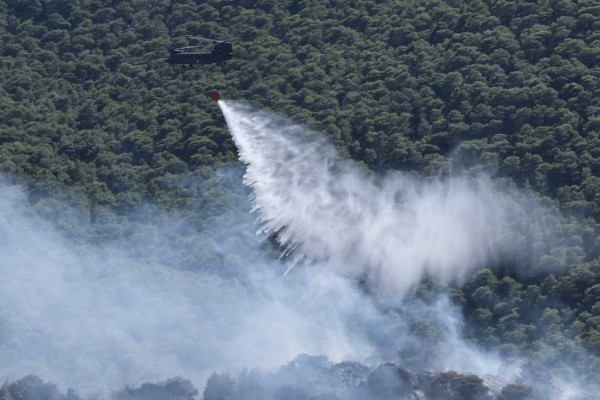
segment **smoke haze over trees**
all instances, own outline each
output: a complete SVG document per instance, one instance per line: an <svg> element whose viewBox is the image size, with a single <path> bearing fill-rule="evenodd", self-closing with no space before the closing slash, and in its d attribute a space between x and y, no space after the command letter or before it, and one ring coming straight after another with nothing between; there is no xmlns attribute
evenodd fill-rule
<svg viewBox="0 0 600 400"><path fill-rule="evenodd" d="M537 205L511 217L507 241L519 252L506 252L495 258L469 259L478 265L459 265L465 276L462 281L427 279L413 288L417 298L444 291L464 319L460 334L477 348L524 361L527 382L544 382L558 375L568 382L575 376L589 383L600 382L600 109L600 7L592 0L362 1L287 0L127 1L0 0L0 171L25 189L14 205L2 203L5 216L22 215L27 224L52 224L51 244L68 242L68 248L98 243L123 251L124 259L171 267L178 278L201 272L218 280L239 279L250 257L276 259L282 250L267 239L248 251L253 224L236 149L220 110L207 97L208 89L221 88L226 98L240 100L286 115L326 138L341 158L355 160L360 173L384 180L398 171L425 186L450 177L488 175L497 187L526 194ZM406 365L353 366L347 370L359 375L353 396L368 392L373 397L422 395L403 391L407 385L429 398L459 396L487 396L480 377L463 373L426 377L402 345L397 346ZM295 393L295 382L310 383L338 370L340 360L301 359L299 370L315 372L292 380L289 365L270 377L218 372L208 381L241 393L248 387L260 388L273 398L307 398L315 393ZM233 41L236 57L225 65L175 69L165 62L169 48L188 44L188 35ZM0 325L1 358L7 365L11 348L3 340L18 331L35 337L33 321L16 283L18 274L7 260L0 270L11 287L3 291L23 310L23 315L1 314L0 319L23 325ZM152 376L154 387L135 385L115 394L120 399L146 398L151 393L176 393L183 398L211 396L182 368L183 380L169 381L174 376ZM43 382L21 369L0 391L0 399L75 397ZM413 323L411 333L429 343L444 343L444 328L396 312ZM532 397L528 387L506 382L493 395L504 400ZM103 255L94 262L65 262L95 283ZM177 303L177 285L163 288L177 304L194 304L192 294ZM525 234L531 221L543 221L543 236ZM17 235L6 227L23 227L3 220L7 237ZM192 320L182 319L178 326L196 327ZM43 248L36 241L18 249ZM143 343L156 344L163 339L158 335ZM0 189L11 199L6 181ZM103 296L107 311L115 304ZM78 298L93 303L97 296Z"/></svg>

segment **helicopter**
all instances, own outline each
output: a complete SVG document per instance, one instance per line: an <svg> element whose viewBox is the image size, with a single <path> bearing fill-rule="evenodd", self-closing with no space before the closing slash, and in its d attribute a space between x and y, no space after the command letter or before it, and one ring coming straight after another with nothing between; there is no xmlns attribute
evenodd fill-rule
<svg viewBox="0 0 600 400"><path fill-rule="evenodd" d="M193 46L188 46L170 49L170 56L166 61L174 65L179 64L192 66L197 65L211 64L215 63L222 64L234 56L232 43L226 41L210 39L199 37L189 37L189 39L194 39L214 43L213 47L210 53L204 52L195 52L191 49L196 49L203 46L199 45Z"/></svg>

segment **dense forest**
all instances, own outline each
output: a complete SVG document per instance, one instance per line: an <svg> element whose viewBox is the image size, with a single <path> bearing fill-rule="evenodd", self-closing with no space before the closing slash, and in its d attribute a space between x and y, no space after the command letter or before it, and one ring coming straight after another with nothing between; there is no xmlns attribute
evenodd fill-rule
<svg viewBox="0 0 600 400"><path fill-rule="evenodd" d="M504 262L501 269L482 269L465 284L451 289L467 320L466 335L474 344L499 350L506 355L528 354L532 369L544 376L544 365L572 365L589 380L600 382L600 117L600 7L595 0L255 0L129 0L123 1L3 0L0 9L0 171L26 186L33 209L60 222L66 203L79 209L108 241L106 209L127 220L133 210L149 202L168 210L180 210L198 230L210 224L208 216L223 213L223 204L247 195L240 189L227 190L219 171L239 168L235 147L219 109L206 95L211 88L221 89L226 97L284 114L326 136L344 157L353 159L377 175L399 170L426 177L485 172L500 183L518 188L561 213L552 226L561 244L531 243L547 250L542 258L521 257ZM189 35L233 41L236 57L225 64L182 69L166 63L169 48L187 45ZM120 223L119 234L127 234L126 223Z"/></svg>

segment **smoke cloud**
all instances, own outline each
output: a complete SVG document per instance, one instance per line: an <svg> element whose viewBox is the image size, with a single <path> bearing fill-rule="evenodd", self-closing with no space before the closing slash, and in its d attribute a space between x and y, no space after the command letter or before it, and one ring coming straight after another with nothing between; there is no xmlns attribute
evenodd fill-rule
<svg viewBox="0 0 600 400"><path fill-rule="evenodd" d="M24 193L16 187L4 185L0 188L0 272L4 282L0 295L0 351L1 379L14 380L29 374L35 374L64 388L73 387L83 394L105 394L116 388L180 376L189 378L200 388L213 370L261 367L266 369L278 367L301 353L326 354L334 360L349 358L362 359L374 350L360 331L354 332L347 326L349 320L371 321L376 312L372 304L346 281L327 272L308 268L290 279L284 279L279 264L257 257L259 241L231 246L222 242L217 250L223 254L223 268L233 268L241 260L245 268L238 276L228 278L204 271L200 265L195 271L185 271L156 260L156 254L170 251L178 237L168 230L177 216L168 214L169 226L154 226L149 221L132 240L110 245L77 244L64 238L51 225L36 217L22 206L27 203Z"/></svg>
<svg viewBox="0 0 600 400"><path fill-rule="evenodd" d="M252 393L243 382L259 382L265 391L259 398L291 398L295 387L302 386L306 396L352 391L361 399L373 392L368 386L387 379L390 361L416 369L452 370L467 373L502 375L507 382L519 375L519 365L470 346L461 338L462 326L460 311L443 295L413 296L413 289L427 276L446 283L464 278L477 267L485 266L509 248L510 213L521 212L518 199L494 188L489 179L422 180L399 174L378 180L337 155L333 147L311 133L276 116L238 103L219 101L246 168L243 182L254 191L251 203L233 203L218 219L211 219L206 231L197 231L175 212L167 213L149 206L136 213L132 231L117 242L94 243L70 239L27 207L26 195L18 187L0 183L0 272L3 279L0 301L0 378L11 381L33 373L63 389L72 387L82 395L110 396L113 390L182 376L191 380L201 393L213 371L234 373L241 392ZM287 250L292 269L264 254L264 241L273 233ZM220 265L191 265L181 268L177 259L188 251L203 251ZM238 174L225 172L227 185L243 186ZM207 390L234 382L214 375ZM106 212L103 217L117 227L124 219ZM432 381L430 374L414 377L407 371L408 380ZM70 224L86 228L86 221L74 216ZM257 235L253 219L258 215L261 228ZM176 384L169 380L161 390Z"/></svg>
<svg viewBox="0 0 600 400"><path fill-rule="evenodd" d="M151 221L137 227L139 231L131 239L119 243L90 245L66 239L49 223L29 211L25 193L17 187L4 184L0 188L0 269L4 285L0 293L0 360L2 379L11 381L33 373L63 389L71 387L81 394L107 396L112 390L149 381L158 382L177 376L190 378L199 389L213 371L238 371L244 368L275 370L301 354L322 354L332 361L357 360L369 365L397 359L399 350L419 345L412 326L419 321L428 324L445 339L416 358L428 360L446 368L497 373L502 366L499 359L484 364L478 353L460 342L460 314L447 303L426 304L419 302L404 307L378 303L352 282L319 265L303 265L284 277L281 265L260 256L260 237L249 233L243 237L256 239L229 246L226 242L214 247L224 257L223 268L238 272L232 277L220 276L199 266L195 271L186 271L165 263L165 257L157 256L178 248L175 230L187 232L201 244L207 241L182 228L177 215L160 215L161 225ZM217 232L223 226L240 225L238 221L224 220L212 226Z"/></svg>

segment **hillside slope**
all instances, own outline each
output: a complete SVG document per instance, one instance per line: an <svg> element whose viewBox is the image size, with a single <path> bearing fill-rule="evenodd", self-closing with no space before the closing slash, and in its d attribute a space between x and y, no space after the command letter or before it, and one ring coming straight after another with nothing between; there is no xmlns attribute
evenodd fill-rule
<svg viewBox="0 0 600 400"><path fill-rule="evenodd" d="M0 0L0 169L29 187L30 201L41 213L52 214L54 205L39 201L50 196L66 197L88 213L93 224L100 219L98 210L110 209L123 216L148 201L169 209L186 210L191 221L201 229L207 222L192 211L202 211L203 216L222 213L221 204L244 195L221 187L218 172L237 164L236 150L218 108L206 97L209 88L223 89L225 96L278 112L323 132L342 154L381 174L398 169L426 177L482 171L559 207L570 223L557 218L553 225L563 242L533 263L526 255L495 271L482 270L462 288L455 288L455 300L464 307L473 341L511 354L528 353L539 369L548 364L571 362L592 379L600 374L600 248L597 224L600 212L600 7L593 0L361 1L288 0L174 1ZM232 40L237 56L225 65L188 69L174 68L165 62L170 47L186 45L188 35Z"/></svg>

